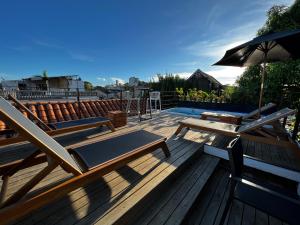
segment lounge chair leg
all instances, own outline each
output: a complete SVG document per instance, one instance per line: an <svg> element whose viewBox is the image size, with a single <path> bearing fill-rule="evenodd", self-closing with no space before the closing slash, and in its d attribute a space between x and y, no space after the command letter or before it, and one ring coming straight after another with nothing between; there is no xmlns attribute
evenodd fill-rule
<svg viewBox="0 0 300 225"><path fill-rule="evenodd" d="M167 142L163 142L161 147L166 157L170 157L170 155L171 155L168 147L166 143Z"/></svg>
<svg viewBox="0 0 300 225"><path fill-rule="evenodd" d="M115 131L114 125L113 125L111 121L108 121L107 124L106 124L109 129L113 132Z"/></svg>
<svg viewBox="0 0 300 225"><path fill-rule="evenodd" d="M184 125L180 124L175 133L175 135L178 135L184 127Z"/></svg>
<svg viewBox="0 0 300 225"><path fill-rule="evenodd" d="M56 163L50 163L50 164L33 177L30 181L23 186L9 198L4 202L0 205L1 208L9 205L14 203L20 199L27 193L38 183L52 171L58 166Z"/></svg>
<svg viewBox="0 0 300 225"><path fill-rule="evenodd" d="M8 183L9 176L4 176L2 177L3 181L0 194L0 203L1 205L4 201L5 197L7 191Z"/></svg>
<svg viewBox="0 0 300 225"><path fill-rule="evenodd" d="M235 186L236 185L236 181L235 181L230 178L230 184L229 184L230 186L229 195L223 212L219 223L221 225L223 225L225 221L231 205L233 202L234 196L233 198Z"/></svg>

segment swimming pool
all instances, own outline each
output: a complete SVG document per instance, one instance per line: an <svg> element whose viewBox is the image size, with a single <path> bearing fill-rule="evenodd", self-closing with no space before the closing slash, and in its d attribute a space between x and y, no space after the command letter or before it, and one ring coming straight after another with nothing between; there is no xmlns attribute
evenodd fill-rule
<svg viewBox="0 0 300 225"><path fill-rule="evenodd" d="M224 113L239 116L243 116L247 113L236 112L232 112L207 109L192 108L182 107L174 107L176 108L172 108L164 110L164 112L170 113L173 114L188 116L193 117L199 117L203 112L207 112Z"/></svg>

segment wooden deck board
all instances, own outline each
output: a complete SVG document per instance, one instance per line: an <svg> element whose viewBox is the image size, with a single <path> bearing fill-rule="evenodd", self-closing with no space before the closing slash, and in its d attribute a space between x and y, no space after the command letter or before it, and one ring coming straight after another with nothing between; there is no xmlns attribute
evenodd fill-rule
<svg viewBox="0 0 300 225"><path fill-rule="evenodd" d="M129 122L128 126L112 134L107 132L105 136L117 135L115 133L124 133L136 129L143 129L169 137L167 143L171 151L172 156L170 162L164 162L164 157L161 151L157 151L152 154L146 155L130 163L124 168L106 175L90 187L83 187L72 192L65 198L37 211L16 223L19 224L67 224L80 223L84 224L87 221L96 221L114 208L112 206L114 202L116 207L135 194L143 185L139 183L152 173L152 179L159 180L159 173L162 173L161 179L167 175L165 171L172 171L173 169L170 165L176 166L182 163L198 151L207 135L199 132L190 132L186 137L179 139L175 139L172 136L177 127L177 123L182 117L164 115L159 118L141 123ZM11 180L9 192L12 193L27 180L38 172L44 165L42 164L18 172ZM42 188L50 183L63 179L69 175L61 169L56 169L44 179L39 186L34 189ZM89 136L82 138L82 142L88 143L92 138L96 138L100 139L104 137L96 131L93 135L89 130ZM68 136L68 141L71 145L64 144L62 137L59 141L67 147L75 146ZM22 149L21 154L28 153L31 149L30 145L27 145L27 149ZM19 158L18 154L14 154L15 159ZM6 154L11 150L3 152ZM78 133L74 136L78 137ZM148 182L144 181L145 185Z"/></svg>
<svg viewBox="0 0 300 225"><path fill-rule="evenodd" d="M127 181L120 176L120 174L132 173L132 168L133 170L143 174L143 171L148 171L152 168L153 168L160 163L160 159L164 157L162 152L157 152L154 157L153 157L149 154L139 159L128 164L127 169L127 170L123 168L122 169L104 176L104 180L109 184L113 191L115 186L121 186L122 182L124 183L128 183ZM79 189L70 195L75 196L71 198L74 202L77 201L75 205L81 205L81 208L82 207L88 203L85 199L86 194L85 191L80 191ZM184 140L181 142L176 142L176 144L172 145L170 149L173 154L177 151L187 143L188 142ZM62 204L54 204L54 207L58 205L60 206L58 210L64 210L64 209ZM89 189L90 193L93 194L98 187L94 187L96 188ZM69 205L67 204L63 206L68 210ZM129 175L126 179L131 179ZM102 186L106 186L104 183ZM73 206L72 210L75 209ZM177 149L172 149L175 148ZM51 209L53 208L52 206Z"/></svg>
<svg viewBox="0 0 300 225"><path fill-rule="evenodd" d="M228 196L229 182L229 172L225 168L219 167L209 181L206 186L200 194L197 200L194 204L194 208L187 214L183 224L198 225L219 225L220 218L224 211L224 206ZM235 200L231 206L224 224L229 225L229 224L248 225L253 224L270 225L275 224L281 225L285 223L251 206L245 204L239 201Z"/></svg>
<svg viewBox="0 0 300 225"><path fill-rule="evenodd" d="M150 215L152 221L148 224L180 224L191 205L195 200L200 190L202 189L208 178L213 171L219 160L211 157L205 156L198 167L195 173L191 175L188 180L184 175L185 182L181 185L176 190L174 186L172 186L173 192L176 192L172 195L162 199L165 204L164 204L156 210L156 214ZM168 190L165 191L168 192Z"/></svg>
<svg viewBox="0 0 300 225"><path fill-rule="evenodd" d="M212 138L214 134L190 130L181 139L173 136L178 124L184 117L167 114L161 114L161 116L152 120L137 123L136 119L130 118L127 126L119 129L114 133L107 132L101 133L96 129L91 129L80 134L77 133L58 137L60 143L67 147L76 146L76 142L87 143L95 139L99 140L111 136L128 132L137 129L142 129L168 137L167 143L171 152L171 158L166 159L160 150L151 153L129 163L125 166L102 177L92 184L75 190L67 196L36 211L15 223L20 225L39 224L88 224L92 223L103 224L111 224L118 221L128 222L132 215L128 213L133 208L167 177L197 153L201 153L201 146L209 139L219 146L224 146L230 140L225 137ZM170 224L174 224L177 217L182 219L187 211L192 219L190 224L218 224L228 195L228 172L216 171L208 189L204 181L200 180L201 175L196 170L207 165L214 165L210 160L205 164L196 166L192 176L187 176L178 185L178 189L171 189L171 193L159 207L156 205L153 209L149 208L150 217L143 224L156 224L155 221L163 221ZM242 142L246 148L246 153L253 154L267 150L260 155L265 160L277 161L282 159L282 163L297 164L290 153L282 153L283 148L274 150L270 147L258 146L251 141ZM238 221L242 224L247 224L253 217L253 211L256 216L256 210L245 205L237 205L231 209L228 219L228 223L234 223ZM10 180L9 194L13 192L31 177L35 175L45 164L41 164L20 171ZM26 156L32 152L32 145L26 145L22 148L19 144L16 152L12 146L6 149L0 148L0 164ZM48 175L33 191L41 189L54 182L58 182L68 176L62 169L58 168ZM201 202L196 215L188 212L192 202L187 200L198 200L199 189L204 186L204 196L200 192ZM282 222L267 216L268 224L282 224ZM163 220L158 214L157 207L163 210L165 216ZM262 213L259 218L266 219ZM181 200L184 195L186 200ZM188 194L184 193L188 190Z"/></svg>
<svg viewBox="0 0 300 225"><path fill-rule="evenodd" d="M295 153L295 149L284 148L279 146L265 144L263 143L259 143L243 139L242 138L242 142L244 150L244 154L250 156L257 158L267 163L284 167L285 168L300 171L300 161L299 157ZM205 144L221 149L225 149L230 140L230 139L225 137L221 135L212 135L212 139Z"/></svg>

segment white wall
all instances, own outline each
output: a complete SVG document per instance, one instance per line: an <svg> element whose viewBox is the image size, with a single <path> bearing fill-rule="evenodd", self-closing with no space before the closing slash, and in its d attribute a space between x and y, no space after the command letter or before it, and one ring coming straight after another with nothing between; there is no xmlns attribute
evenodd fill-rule
<svg viewBox="0 0 300 225"><path fill-rule="evenodd" d="M84 81L80 80L82 81L78 80L79 81L75 80L69 80L69 87L70 91L76 91L78 86L79 90L80 91L84 91Z"/></svg>
<svg viewBox="0 0 300 225"><path fill-rule="evenodd" d="M18 85L19 81L17 80L4 80L2 81L1 82L3 91L4 90L18 90Z"/></svg>

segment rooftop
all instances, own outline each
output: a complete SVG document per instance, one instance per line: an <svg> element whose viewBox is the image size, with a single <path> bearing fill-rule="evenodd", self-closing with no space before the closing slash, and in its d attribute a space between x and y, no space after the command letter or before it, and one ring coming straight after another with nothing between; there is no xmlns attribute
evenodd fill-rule
<svg viewBox="0 0 300 225"><path fill-rule="evenodd" d="M56 139L67 148L73 148L77 146L138 129L142 129L167 137L167 144L171 152L171 158L165 158L161 151L157 150L131 162L125 166L102 177L91 184L75 190L63 198L48 205L13 223L16 224L143 224L217 224L220 220L228 194L229 176L228 162L204 152L206 146L223 147L229 140L222 136L210 133L190 130L183 136L177 138L173 135L178 126L178 121L186 117L166 113L162 113L154 119L138 123L135 117L129 118L128 125L117 129L114 134L103 128L100 133L98 128L57 136ZM273 164L299 171L300 166L299 160L292 149L286 149L244 140L245 154ZM267 224L282 224L282 222L267 214L241 202L234 202L227 217L228 224L260 223ZM33 152L32 144L20 144L0 148L0 155L1 164L23 158ZM9 195L15 192L18 187L35 175L46 164L42 164L20 171L11 179L8 191ZM279 186L283 186L295 192L296 183L263 172L248 168L247 172L249 176L258 175L265 180L269 180ZM58 167L46 177L32 192L39 191L52 184L57 184L71 176Z"/></svg>

